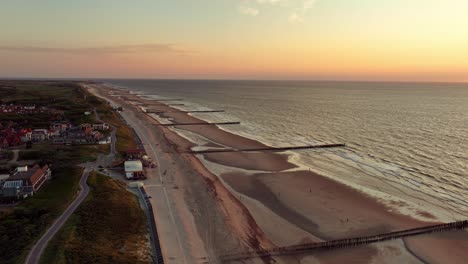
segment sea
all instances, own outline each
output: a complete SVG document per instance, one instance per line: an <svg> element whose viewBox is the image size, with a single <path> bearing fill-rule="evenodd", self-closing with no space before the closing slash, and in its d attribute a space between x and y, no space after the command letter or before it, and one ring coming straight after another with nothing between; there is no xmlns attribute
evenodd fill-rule
<svg viewBox="0 0 468 264"><path fill-rule="evenodd" d="M345 148L313 150L289 151L290 159L302 169L309 169L363 191L398 208L402 212L415 215L418 209L425 209L441 221L468 219L468 84L454 83L345 82L327 81L263 81L199 80L117 80L98 80L114 87L129 90L147 98L183 99L184 106L177 107L184 110L226 110L222 113L192 114L207 121L240 121L241 125L221 127L226 130L277 147L331 143L345 143Z"/></svg>

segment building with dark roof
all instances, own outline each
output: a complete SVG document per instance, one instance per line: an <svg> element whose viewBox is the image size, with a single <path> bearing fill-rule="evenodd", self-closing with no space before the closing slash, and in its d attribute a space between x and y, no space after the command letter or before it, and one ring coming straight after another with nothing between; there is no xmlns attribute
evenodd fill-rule
<svg viewBox="0 0 468 264"><path fill-rule="evenodd" d="M4 184L2 191L3 196L9 196L26 197L35 194L44 184L51 176L51 171L47 165L40 167L39 165L35 165L35 166L31 168L23 169L18 170L7 179Z"/></svg>

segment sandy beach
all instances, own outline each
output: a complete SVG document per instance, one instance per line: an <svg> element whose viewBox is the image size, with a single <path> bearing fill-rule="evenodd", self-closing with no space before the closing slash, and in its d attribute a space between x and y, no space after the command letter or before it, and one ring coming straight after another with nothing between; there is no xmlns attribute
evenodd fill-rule
<svg viewBox="0 0 468 264"><path fill-rule="evenodd" d="M154 191L160 198L161 189L168 193L167 198L174 209L174 223L178 223L181 251L188 252L183 261L175 253L171 263L219 263L221 255L252 249L265 249L273 247L376 234L437 223L434 217L431 221L431 212L418 212L428 220L424 221L399 213L397 209L398 203L391 206L367 194L309 170L301 170L288 160L286 153L262 152L238 152L205 154L200 156L188 153L195 144L176 133L174 129L158 126L159 122L143 111L142 106L148 111L167 111L161 117L179 123L205 122L195 117L162 103L99 84L85 84L90 92L124 108L123 116L142 139L147 152L151 144L161 166L149 178L145 185L154 185ZM463 263L468 251L468 232L458 231L418 236L340 250L285 257L274 257L278 263ZM192 125L177 128L197 134L211 142L204 148L221 147L240 149L266 147L260 142L230 133L216 126ZM206 167L207 162L216 164L223 170L215 174ZM247 262L269 263L270 259L254 259ZM164 235L160 238L167 254L172 254L170 249L165 247ZM164 219L157 224L165 225Z"/></svg>

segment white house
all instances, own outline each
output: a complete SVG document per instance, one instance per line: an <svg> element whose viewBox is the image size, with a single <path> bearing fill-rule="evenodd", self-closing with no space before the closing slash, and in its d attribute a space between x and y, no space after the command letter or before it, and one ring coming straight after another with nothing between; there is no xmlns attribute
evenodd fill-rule
<svg viewBox="0 0 468 264"><path fill-rule="evenodd" d="M110 144L112 140L110 136L106 137L108 138L104 138L100 140L99 140L98 144Z"/></svg>
<svg viewBox="0 0 468 264"><path fill-rule="evenodd" d="M37 142L47 140L49 138L49 134L47 129L34 129L31 136L32 140Z"/></svg>
<svg viewBox="0 0 468 264"><path fill-rule="evenodd" d="M28 170L28 166L20 166L16 168L15 171L16 172L27 172Z"/></svg>
<svg viewBox="0 0 468 264"><path fill-rule="evenodd" d="M48 133L49 138L53 137L57 137L60 136L60 130L56 129L58 130L54 129L50 129L49 128Z"/></svg>
<svg viewBox="0 0 468 264"><path fill-rule="evenodd" d="M126 178L129 179L137 179L143 177L144 177L144 172L142 162L139 160L127 160L129 161L125 161L124 165Z"/></svg>
<svg viewBox="0 0 468 264"><path fill-rule="evenodd" d="M22 135L20 136L20 140L24 143L32 140L32 132L26 131L25 131L19 135Z"/></svg>
<svg viewBox="0 0 468 264"><path fill-rule="evenodd" d="M21 167L17 167L16 172L11 175L5 182L4 187L2 191L4 196L21 196L23 197L35 194L44 184L51 176L51 171L47 165L41 167L38 165L33 166L35 167L29 168L27 166Z"/></svg>
<svg viewBox="0 0 468 264"><path fill-rule="evenodd" d="M95 130L107 130L109 129L109 125L105 123L96 123L92 125L92 128Z"/></svg>
<svg viewBox="0 0 468 264"><path fill-rule="evenodd" d="M30 105L28 106L24 106L23 109L28 110L35 110L36 108L36 106L34 105Z"/></svg>

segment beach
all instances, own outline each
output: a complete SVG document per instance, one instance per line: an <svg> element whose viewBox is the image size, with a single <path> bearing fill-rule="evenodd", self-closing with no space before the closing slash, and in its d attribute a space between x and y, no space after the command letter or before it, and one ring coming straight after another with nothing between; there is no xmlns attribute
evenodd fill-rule
<svg viewBox="0 0 468 264"><path fill-rule="evenodd" d="M173 208L172 218L178 229L177 240L172 247L165 243L165 234L161 236L163 251L174 256L173 263L196 263L205 260L211 263L218 263L221 256L229 253L322 241L351 237L371 235L439 223L431 212L419 211L412 217L397 210L401 204L380 200L360 190L291 163L287 153L267 152L237 152L196 155L187 152L197 145L176 132L180 130L198 135L208 141L202 148L231 148L238 149L267 147L263 143L231 133L216 126L206 125L180 126L176 129L162 126L149 112L158 111L165 112L161 117L175 123L199 123L204 121L161 102L100 84L85 84L90 92L116 105L124 107L123 117L135 130L142 140L147 151L151 148L159 160L159 169L150 175L145 185L160 199L155 201L157 211L165 211L160 200L169 199L168 206ZM275 261L282 263L347 263L350 258L356 263L463 263L468 247L468 234L464 231L459 231L406 238L353 248L288 257L275 257ZM162 218L156 223L169 230L175 227ZM266 259L248 260L248 262L265 263ZM172 252L179 243L179 252ZM216 164L217 172L209 164ZM166 237L174 235L168 230ZM166 192L168 196L162 197L161 192Z"/></svg>

